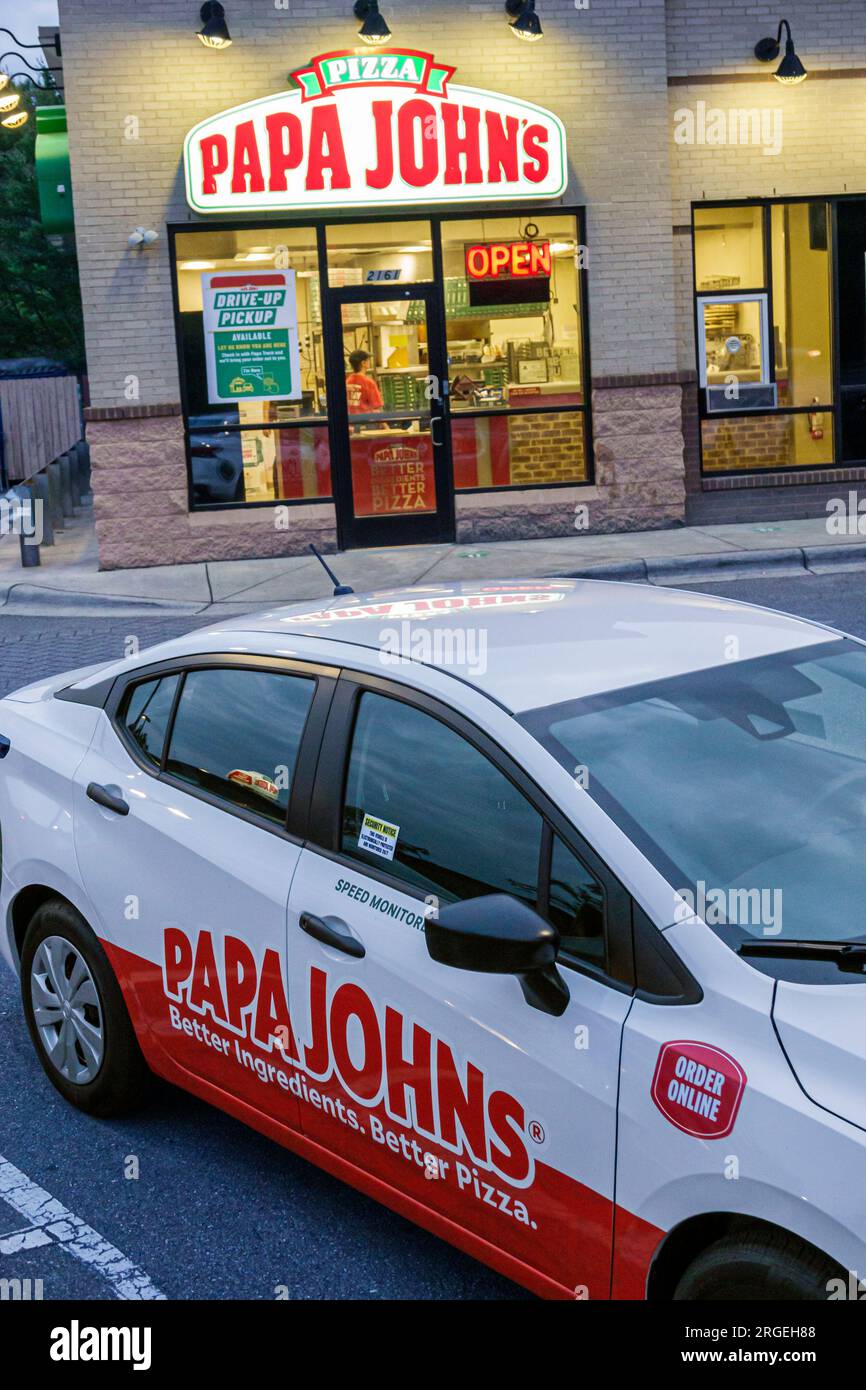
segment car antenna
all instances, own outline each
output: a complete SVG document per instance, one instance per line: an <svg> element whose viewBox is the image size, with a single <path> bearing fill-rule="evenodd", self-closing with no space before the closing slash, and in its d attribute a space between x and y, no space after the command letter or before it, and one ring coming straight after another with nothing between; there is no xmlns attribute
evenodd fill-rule
<svg viewBox="0 0 866 1390"><path fill-rule="evenodd" d="M338 596L351 595L355 593L354 589L350 586L340 584L336 576L313 543L309 543L309 549L324 568L334 586L333 592L334 596Z"/></svg>

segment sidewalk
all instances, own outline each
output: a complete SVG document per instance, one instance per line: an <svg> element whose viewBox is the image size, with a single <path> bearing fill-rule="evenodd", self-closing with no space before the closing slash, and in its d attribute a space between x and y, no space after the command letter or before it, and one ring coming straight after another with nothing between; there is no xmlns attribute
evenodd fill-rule
<svg viewBox="0 0 866 1390"><path fill-rule="evenodd" d="M808 520L681 528L669 530L492 543L417 546L351 551L327 558L341 581L359 592L459 580L482 581L494 578L585 576L677 584L760 575L866 569L866 536L829 536L824 516ZM0 613L111 614L167 610L181 613L218 615L331 595L331 585L313 555L259 560L243 560L100 572L90 511L84 509L58 534L55 546L41 548L41 567L22 569L17 536L0 539Z"/></svg>

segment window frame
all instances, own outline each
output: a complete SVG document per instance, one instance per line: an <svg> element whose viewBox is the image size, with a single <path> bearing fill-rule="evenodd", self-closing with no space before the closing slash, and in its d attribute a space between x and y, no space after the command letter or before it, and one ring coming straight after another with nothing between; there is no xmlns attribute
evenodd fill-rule
<svg viewBox="0 0 866 1390"><path fill-rule="evenodd" d="M362 694L371 693L395 699L435 718L485 756L530 804L542 820L536 909L542 916L546 912L553 838L555 834L598 880L604 892L604 967L599 967L584 959L563 954L558 964L621 991L633 993L635 985L630 895L559 808L507 751L477 725L438 699L407 685L368 673L344 668L341 672L326 723L311 802L307 847L354 873L366 876L423 904L427 892L377 864L367 864L342 851L342 817L357 711Z"/></svg>
<svg viewBox="0 0 866 1390"><path fill-rule="evenodd" d="M768 295L766 291L755 291L726 294L703 293L697 294L698 340L699 384L705 395L707 415L716 416L726 412L712 409L707 398L710 387L708 381L708 364L706 340L706 308L729 304L758 304L761 330L761 350L760 381L755 384L772 389L775 403L778 399L777 384L773 378L770 344ZM772 413L779 407L775 404L769 408L765 406L751 407L744 405L738 407L738 413Z"/></svg>
<svg viewBox="0 0 866 1390"><path fill-rule="evenodd" d="M138 767L150 777L172 788L300 846L305 843L307 831L307 815L320 743L340 669L306 661L228 653L210 653L197 656L185 656L139 668L114 683L105 705L105 711L124 749ZM209 669L223 670L228 668L295 676L313 680L314 689L301 737L293 773L287 812L282 822L237 805L173 775L165 768L176 716L188 672ZM126 729L123 718L127 698L135 686L161 676L180 675L166 729L159 768L146 760Z"/></svg>
<svg viewBox="0 0 866 1390"><path fill-rule="evenodd" d="M842 445L841 430L838 293L838 259L836 207L838 202L861 198L863 194L839 195L810 194L783 196L692 200L690 204L691 290L698 405L698 444L701 479L760 477L780 474L789 475L820 473L846 466L840 462ZM767 296L768 341L770 380L777 387L775 342L772 261L772 206L823 203L827 211L828 228L830 336L833 361L831 367L832 403L757 409L708 410L705 387L701 383L701 330L699 300L721 292L697 290L695 210L759 207L762 211L764 282L760 287L739 287L736 292L749 298L761 293ZM833 460L822 464L788 464L766 468L756 466L751 469L706 469L704 465L704 421L720 422L730 418L776 418L814 413L829 414L832 418Z"/></svg>
<svg viewBox="0 0 866 1390"><path fill-rule="evenodd" d="M335 465L339 468L339 436L334 426L330 406L326 417L255 425L191 426L188 388L178 291L176 240L178 236L231 231L260 231L278 234L281 229L311 229L316 237L326 379L332 350L327 325L329 297L336 292L328 282L326 228L339 222L383 223L428 221L432 232L433 278L416 283L431 287L438 296L445 325L442 223L482 218L525 217L530 220L545 215L564 215L574 217L578 246L587 246L586 205L558 204L548 209L536 202L464 208L420 205L409 215L399 216L394 208L367 216L329 217L252 216L230 220L223 218L205 222L168 222L166 226L183 433L187 467L187 503L189 513L269 507L318 506L338 508L333 482ZM332 486L332 496L232 502L194 502L190 435L268 429L292 430L304 427L328 430ZM588 267L580 264L576 271L579 300L579 336L584 402L575 405L519 406L512 410L460 410L453 413L459 419L482 415L515 416L548 413L580 413L583 417L583 454L585 478L572 481L511 483L498 487L455 488L451 469L450 488L452 497L482 493L494 497L502 492L595 487L596 482L593 432ZM444 396L446 418L450 429L449 396ZM447 325L443 332L447 359ZM356 287L377 289L374 285Z"/></svg>

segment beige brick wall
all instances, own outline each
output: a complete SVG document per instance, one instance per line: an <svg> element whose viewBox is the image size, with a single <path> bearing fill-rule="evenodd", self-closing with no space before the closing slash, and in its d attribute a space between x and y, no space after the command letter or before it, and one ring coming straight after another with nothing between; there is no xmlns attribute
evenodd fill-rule
<svg viewBox="0 0 866 1390"><path fill-rule="evenodd" d="M866 193L866 147L863 140L863 114L866 109L866 79L845 76L848 70L866 68L866 6L858 0L791 0L784 4L719 4L714 0L667 0L668 64L672 78L717 76L719 81L672 85L669 90L672 214L674 225L691 222L690 202L760 196L817 196L844 193ZM696 108L699 101L720 110L754 110L781 118L781 148L777 154L765 154L759 145L676 144L674 138L677 111ZM690 237L674 238L676 349L680 369L693 370L695 365ZM789 20L797 52L811 75L805 82L789 88L772 80L773 66L760 64L752 53L757 40L776 31L781 16ZM829 68L837 71L831 79L815 76ZM725 80L734 74L753 79L748 81Z"/></svg>

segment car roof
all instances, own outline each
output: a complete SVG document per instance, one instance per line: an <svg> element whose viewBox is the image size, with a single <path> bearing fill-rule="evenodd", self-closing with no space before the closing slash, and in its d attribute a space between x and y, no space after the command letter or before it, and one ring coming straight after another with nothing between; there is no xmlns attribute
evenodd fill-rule
<svg viewBox="0 0 866 1390"><path fill-rule="evenodd" d="M837 635L829 628L773 611L709 595L620 582L556 579L440 584L315 600L225 621L181 639L187 650L207 633L248 634L263 651L275 636L321 639L323 658L349 662L349 648L370 650L370 666L388 676L387 652L395 665L404 660L421 662L469 683L515 713L711 667L829 641Z"/></svg>

